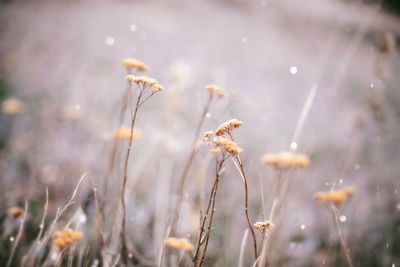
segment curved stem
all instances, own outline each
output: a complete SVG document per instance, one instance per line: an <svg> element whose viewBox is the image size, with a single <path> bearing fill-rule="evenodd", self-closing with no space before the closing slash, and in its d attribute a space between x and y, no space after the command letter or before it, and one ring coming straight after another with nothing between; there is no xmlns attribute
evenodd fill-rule
<svg viewBox="0 0 400 267"><path fill-rule="evenodd" d="M234 164L238 167L240 174L241 172L242 179L244 183L245 193L245 211L247 222L251 232L253 240L253 244L254 250L255 259L259 258L258 257L257 241L255 233L252 222L251 221L248 209L248 180L244 169L244 165L241 159L238 155L235 156L237 164L238 165Z"/></svg>
<svg viewBox="0 0 400 267"><path fill-rule="evenodd" d="M213 188L215 188L214 189L210 197L210 201L212 199L211 213L209 223L207 229L207 233L205 241L205 245L204 247L202 256L200 261L199 266L200 267L202 266L205 260L205 256L207 251L209 240L212 225L215 212L216 196L219 183L221 174L222 167L225 160L226 159L222 159L219 164L217 170L216 177Z"/></svg>
<svg viewBox="0 0 400 267"><path fill-rule="evenodd" d="M138 111L140 106L139 104L142 97L142 93L140 93L136 101L135 108L132 114L131 123L131 128L130 126L131 133L127 150L124 163L124 172L123 181L121 189L121 198L120 200L122 208L122 219L121 230L120 234L122 238L122 255L127 263L127 257L126 259L127 254L131 253L133 257L137 259L142 265L154 265L151 263L140 254L133 244L129 244L126 234L126 207L125 196L126 188L128 177L128 165L132 148L134 128L137 116ZM130 107L132 109L131 101L129 101Z"/></svg>
<svg viewBox="0 0 400 267"><path fill-rule="evenodd" d="M216 183L217 179L214 180L213 186L211 190L210 196L207 207L206 212L202 220L200 228L200 232L198 240L197 245L193 258L193 262L195 263L198 257L199 252L203 241L204 241L204 237L203 235L205 230L205 226L208 216L211 207L212 201L212 197L214 193L216 187ZM219 170L218 172L219 168L218 167L219 165L217 160L216 164L217 162L216 172L218 176Z"/></svg>

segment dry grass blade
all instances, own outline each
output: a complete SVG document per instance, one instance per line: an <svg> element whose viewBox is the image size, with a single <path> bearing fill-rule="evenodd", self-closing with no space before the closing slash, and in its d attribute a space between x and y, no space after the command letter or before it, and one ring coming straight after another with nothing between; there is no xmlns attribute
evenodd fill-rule
<svg viewBox="0 0 400 267"><path fill-rule="evenodd" d="M28 210L28 205L27 201L25 201L24 214L22 218L21 219L20 224L17 235L14 241L6 266L8 267L11 266L13 259L14 255L18 245L23 233L24 224L27 216Z"/></svg>

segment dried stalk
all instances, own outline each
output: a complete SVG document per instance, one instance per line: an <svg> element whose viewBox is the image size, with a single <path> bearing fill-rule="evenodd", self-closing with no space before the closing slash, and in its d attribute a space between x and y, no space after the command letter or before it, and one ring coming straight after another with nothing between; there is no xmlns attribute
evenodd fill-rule
<svg viewBox="0 0 400 267"><path fill-rule="evenodd" d="M200 262L198 266L200 267L203 265L208 246L211 229L215 212L216 195L217 193L219 183L223 168L223 165L227 158L224 153L223 156L221 160L217 160L216 175L214 182L207 209L206 213L204 217L200 232L199 240L198 242L198 246L196 252L197 254L202 243L205 242L205 243L202 255ZM203 238L203 235L206 229L204 229L208 214L211 211L210 217L207 229L207 232ZM202 239L205 238L205 241Z"/></svg>
<svg viewBox="0 0 400 267"><path fill-rule="evenodd" d="M125 198L126 188L128 177L128 168L130 156L132 148L133 140L133 134L138 112L140 108L150 97L154 95L154 92L143 98L145 92L150 86L144 84L141 88L138 84L139 89L139 93L135 104L134 111L132 108L132 83L130 83L129 100L128 99L131 114L130 137L126 154L124 163L123 176L123 183L122 183L120 200L122 208L122 219L120 235L122 242L122 257L126 263L128 260L130 254L143 265L153 266L155 263L146 259L136 248L131 242L130 244L126 234L126 205Z"/></svg>
<svg viewBox="0 0 400 267"><path fill-rule="evenodd" d="M195 252L193 258L193 262L196 266L199 255L201 247L205 240L205 234L207 235L208 234L209 236L209 233L205 233L205 225L212 205L214 193L216 189L217 184L217 180L219 180L219 177L222 173L223 169L222 169L224 161L226 160L225 156L224 154L221 160L217 159L216 164L216 177L213 184L210 194L210 196L207 207L206 212L202 218L200 227L200 231L198 240Z"/></svg>
<svg viewBox="0 0 400 267"><path fill-rule="evenodd" d="M24 214L22 218L21 219L19 229L10 253L7 263L7 267L11 266L14 255L18 245L23 233L23 229L25 221L27 216L28 210L28 206L27 201L25 201Z"/></svg>
<svg viewBox="0 0 400 267"><path fill-rule="evenodd" d="M255 260L257 260L258 256L257 241L255 233L252 222L251 221L248 209L248 180L245 172L244 165L239 155L236 155L232 160L234 161L235 165L240 173L244 184L245 194L245 212L248 225L249 228L252 235L253 240L253 244Z"/></svg>

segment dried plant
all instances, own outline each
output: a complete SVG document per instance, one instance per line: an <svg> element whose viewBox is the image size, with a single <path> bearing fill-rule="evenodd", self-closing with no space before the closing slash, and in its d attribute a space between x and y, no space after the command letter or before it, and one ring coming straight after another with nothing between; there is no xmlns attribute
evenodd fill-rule
<svg viewBox="0 0 400 267"><path fill-rule="evenodd" d="M116 158L118 150L120 138L113 138L112 144L109 157L107 170L103 179L104 181L104 194L106 197L108 190L108 185L109 181L114 169L115 163ZM122 63L126 70L128 75L134 75L138 72L141 72L149 70L149 66L142 62L138 60L131 58L127 58L122 61ZM126 133L128 129L123 128L123 124L128 106L128 97L130 93L131 89L131 81L127 80L127 87L122 96L121 104L121 108L119 113L118 124L118 129L116 132L117 134L119 130L123 129ZM104 207L102 207L100 212L104 213Z"/></svg>
<svg viewBox="0 0 400 267"><path fill-rule="evenodd" d="M170 237L170 238L165 239L164 243L168 246L175 249L180 249L186 251L190 253L192 252L194 248L192 244L187 239L183 238L174 238Z"/></svg>
<svg viewBox="0 0 400 267"><path fill-rule="evenodd" d="M135 132L134 129L138 113L142 105L150 99L155 94L163 90L163 86L157 83L157 81L145 76L136 76L129 74L125 78L130 83L130 88L128 96L128 101L131 117L130 134L124 162L122 187L121 185L120 201L122 208L122 220L120 233L122 244L122 255L125 262L130 258L129 255L133 255L138 260L143 263L148 262L144 258L130 242L128 241L126 233L126 204L125 195L128 176L128 166ZM136 99L133 99L134 89L137 89L136 95Z"/></svg>
<svg viewBox="0 0 400 267"><path fill-rule="evenodd" d="M339 207L349 199L353 195L355 191L355 187L347 187L340 190L336 190L326 191L321 191L316 193L313 197L316 201L324 203L330 203L330 205L335 225L339 238L341 246L344 252L347 263L349 267L353 267L354 266L349 252L349 248L344 237L340 227L339 218L340 212Z"/></svg>
<svg viewBox="0 0 400 267"><path fill-rule="evenodd" d="M83 233L79 231L75 231L71 229L67 228L67 229L56 231L54 235L53 236L53 242L54 246L58 248L60 251L82 239L83 235Z"/></svg>
<svg viewBox="0 0 400 267"><path fill-rule="evenodd" d="M283 152L272 154L266 154L262 157L262 161L266 164L274 168L276 179L276 185L274 194L274 198L268 221L273 227L266 228L268 231L263 232L263 240L264 240L260 258L258 260L259 266L270 266L271 262L271 241L278 226L279 226L282 214L283 204L287 190L289 181L284 174L289 170L307 167L310 163L310 159L307 155L293 152Z"/></svg>
<svg viewBox="0 0 400 267"><path fill-rule="evenodd" d="M178 189L177 194L178 198L176 204L175 210L172 216L172 222L171 235L176 235L176 228L180 215L185 182L198 150L200 134L205 120L215 99L217 99L226 95L225 90L215 85L207 85L205 88L208 93L208 97L206 102L201 113L200 117L195 129L191 146L189 154L186 160L181 174L178 181Z"/></svg>
<svg viewBox="0 0 400 267"><path fill-rule="evenodd" d="M257 242L249 214L248 209L248 190L247 177L244 169L244 165L240 156L243 151L233 140L232 131L238 128L243 124L240 120L233 119L223 123L214 131L208 131L203 134L203 140L209 144L211 152L216 155L216 164L215 179L211 191L206 211L201 220L199 237L198 238L197 247L192 260L201 267L204 263L209 241L215 212L215 206L218 187L225 163L228 159L232 159L237 167L244 183L245 193L245 213L249 228L252 234L255 257L257 260ZM203 251L200 258L200 250L203 243L204 245ZM207 219L208 219L208 225L206 230L205 227ZM210 215L209 220L208 218L209 213ZM201 259L197 262L199 258Z"/></svg>

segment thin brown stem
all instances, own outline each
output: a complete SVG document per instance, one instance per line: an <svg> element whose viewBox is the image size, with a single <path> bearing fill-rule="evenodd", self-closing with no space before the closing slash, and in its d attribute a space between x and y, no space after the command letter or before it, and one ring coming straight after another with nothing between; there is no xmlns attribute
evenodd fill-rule
<svg viewBox="0 0 400 267"><path fill-rule="evenodd" d="M214 182L214 187L213 185L214 190L210 196L210 201L212 198L211 211L209 222L207 229L207 233L205 241L205 243L202 256L200 261L199 266L200 267L202 266L205 260L205 256L207 251L210 235L214 216L215 212L216 196L220 179L222 167L225 160L226 159L222 159L219 163L217 169L216 178Z"/></svg>
<svg viewBox="0 0 400 267"><path fill-rule="evenodd" d="M255 259L259 258L258 257L257 241L255 233L252 222L251 221L248 209L248 180L245 172L244 165L239 155L236 155L235 157L237 165L238 168L243 180L245 192L245 212L248 225L250 229L252 235Z"/></svg>
<svg viewBox="0 0 400 267"><path fill-rule="evenodd" d="M132 149L134 129L141 101L146 88L143 86L142 88L138 88L140 92L136 100L135 107L132 111L132 90L130 90L128 96L129 107L131 112L131 117L130 136L127 150L124 163L124 168L123 173L124 173L122 186L121 189L121 200L120 198L122 209L122 218L121 229L120 233L122 242L122 257L127 263L129 258L133 257L143 265L146 266L151 266L155 265L155 263L146 259L136 248L133 244L129 242L126 233L126 203L125 199L126 189L128 177L128 168L130 156Z"/></svg>
<svg viewBox="0 0 400 267"><path fill-rule="evenodd" d="M195 264L198 258L201 246L204 241L204 238L205 226L208 216L212 203L214 192L216 188L217 182L217 177L219 176L222 166L223 162L217 160L216 163L216 177L213 184L210 194L210 196L207 207L206 212L203 217L201 223L199 236L196 249L193 257L193 261Z"/></svg>
<svg viewBox="0 0 400 267"><path fill-rule="evenodd" d="M7 262L7 267L11 266L13 259L15 253L18 245L23 233L24 225L28 211L28 205L26 200L25 202L24 213L20 221L20 225L13 245Z"/></svg>
<svg viewBox="0 0 400 267"><path fill-rule="evenodd" d="M128 165L132 148L134 128L138 111L139 109L139 105L142 95L143 94L139 94L137 99L136 102L135 109L132 115L131 122L131 128L130 126L131 133L126 154L124 164L124 168L123 173L124 173L122 186L121 189L121 200L120 198L122 209L122 217L121 232L120 232L122 239L123 249L122 254L123 252L123 257L125 257L128 250L127 240L126 233L126 207L125 198L126 186L128 178ZM139 255L138 259L138 261L141 257ZM136 250L135 248L134 253ZM131 101L130 104L131 106Z"/></svg>
<svg viewBox="0 0 400 267"><path fill-rule="evenodd" d="M277 180L274 194L274 198L272 206L270 213L269 220L273 222L275 225L274 229L271 230L269 234L269 238L265 240L265 244L263 249L265 249L261 259L260 260L260 266L269 267L271 263L270 264L271 258L271 241L274 236L276 236L276 232L278 231L279 221L281 217L281 213L283 201L284 191L285 185L287 180L285 178L283 174L283 170L279 168L275 168L276 182Z"/></svg>

